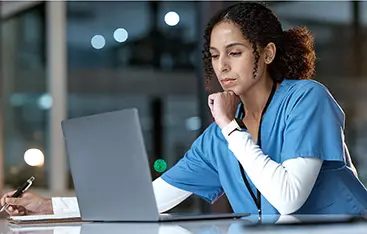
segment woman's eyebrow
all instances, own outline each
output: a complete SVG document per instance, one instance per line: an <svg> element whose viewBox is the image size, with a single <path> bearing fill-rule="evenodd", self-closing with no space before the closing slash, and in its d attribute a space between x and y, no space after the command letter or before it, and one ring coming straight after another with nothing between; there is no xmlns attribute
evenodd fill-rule
<svg viewBox="0 0 367 234"><path fill-rule="evenodd" d="M243 43L238 42L234 42L234 43L227 44L225 47L226 49L236 46L240 45L241 46L247 47L249 46ZM209 50L213 50L218 51L218 49L214 47L210 47Z"/></svg>
<svg viewBox="0 0 367 234"><path fill-rule="evenodd" d="M240 45L241 46L248 47L246 44L238 42L234 42L236 43L231 43L225 46L227 49L232 47Z"/></svg>

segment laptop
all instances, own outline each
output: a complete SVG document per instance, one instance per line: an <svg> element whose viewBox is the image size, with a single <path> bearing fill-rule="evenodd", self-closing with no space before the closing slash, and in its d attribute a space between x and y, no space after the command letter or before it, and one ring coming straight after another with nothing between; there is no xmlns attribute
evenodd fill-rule
<svg viewBox="0 0 367 234"><path fill-rule="evenodd" d="M153 190L151 173L140 124L137 109L132 108L122 110L65 120L61 124L70 168L82 220L89 221L168 221L213 219L228 218L238 218L250 215L251 214L234 214L230 213L214 214L189 214L185 215L165 214L159 214Z"/></svg>

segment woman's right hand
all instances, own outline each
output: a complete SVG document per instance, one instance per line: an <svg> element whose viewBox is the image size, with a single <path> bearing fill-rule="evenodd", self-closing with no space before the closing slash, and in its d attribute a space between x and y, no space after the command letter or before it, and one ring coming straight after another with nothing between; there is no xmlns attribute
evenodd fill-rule
<svg viewBox="0 0 367 234"><path fill-rule="evenodd" d="M51 199L47 199L39 196L35 194L27 192L22 195L22 196L18 198L14 198L10 197L16 192L14 190L3 195L1 199L1 205L3 206L9 203L9 207L6 210L7 213L12 216L28 215L35 214L53 214L52 201Z"/></svg>

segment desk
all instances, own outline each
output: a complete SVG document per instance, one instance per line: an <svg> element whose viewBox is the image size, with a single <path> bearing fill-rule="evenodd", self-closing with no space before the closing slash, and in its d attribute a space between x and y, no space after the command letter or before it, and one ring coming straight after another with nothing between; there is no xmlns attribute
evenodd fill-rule
<svg viewBox="0 0 367 234"><path fill-rule="evenodd" d="M323 234L339 234L344 233L363 234L367 233L367 221L348 223L337 223L317 225L313 224L301 225L294 225L300 223L306 224L308 220L317 221L323 220L325 221L336 220L339 222L343 221L348 216L328 216L264 216L262 224L257 224L257 216L253 216L238 220L220 220L180 222L160 223L74 223L28 226L11 225L5 220L0 220L0 234L7 234L15 233L20 234L101 234L107 233L110 234L121 234L125 233L130 234L231 234L254 233L260 233L271 234L275 233L306 234L316 233Z"/></svg>

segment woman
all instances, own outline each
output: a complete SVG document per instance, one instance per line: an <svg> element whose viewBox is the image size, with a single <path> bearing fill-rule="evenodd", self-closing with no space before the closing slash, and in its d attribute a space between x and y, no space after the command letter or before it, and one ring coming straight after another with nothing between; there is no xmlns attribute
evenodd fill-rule
<svg viewBox="0 0 367 234"><path fill-rule="evenodd" d="M313 47L313 38L305 28L300 28L283 31L280 23L274 14L262 4L245 2L234 5L219 12L211 19L205 32L204 54L205 74L208 81L215 78L220 82L224 92L211 94L208 98L208 105L215 120L193 144L191 148L177 164L152 183L154 189L159 211L163 212L177 205L193 193L213 203L225 192L235 213L245 212L271 214L360 214L367 211L367 191L358 179L344 141L344 113L326 88L318 82L311 80L315 72L315 53ZM46 199L27 192L21 199L4 199L12 193L8 193L2 198L1 203L7 202L11 205L7 212L12 215L21 215L31 212L39 213L68 212L77 210L76 198L60 198Z"/></svg>

